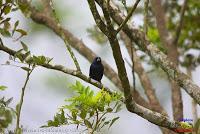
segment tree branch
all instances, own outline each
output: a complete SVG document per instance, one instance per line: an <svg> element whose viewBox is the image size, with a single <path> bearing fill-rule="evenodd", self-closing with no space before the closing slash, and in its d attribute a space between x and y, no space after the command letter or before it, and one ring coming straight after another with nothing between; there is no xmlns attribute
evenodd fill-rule
<svg viewBox="0 0 200 134"><path fill-rule="evenodd" d="M93 16L95 19L94 19L97 25L102 32L107 36L108 36L108 33L107 26L106 26L101 18L100 14L99 14L95 4L93 1L87 1L93 4L89 4L90 8L91 11Z"/></svg>
<svg viewBox="0 0 200 134"><path fill-rule="evenodd" d="M67 74L78 77L79 78L97 87L101 89L103 88L110 93L111 93L111 90L106 87L102 84L98 82L91 79L85 75L80 72L76 70L69 69L61 65L53 65L49 63L48 64L46 63L44 64L36 64L39 66L45 67L45 68L54 70L62 72L66 74ZM9 54L10 55L15 56L17 52L17 51L11 49L3 45L0 45L0 50L1 50ZM26 58L25 54L21 53L18 53L18 56L19 54L21 58L22 56L22 61L23 59L26 63L27 60L32 60L30 59L26 59Z"/></svg>
<svg viewBox="0 0 200 134"><path fill-rule="evenodd" d="M157 113L150 111L144 109L138 105L132 100L132 96L130 96L130 87L124 63L121 53L118 40L117 39L116 34L112 34L116 32L115 31L114 28L111 23L109 12L106 5L105 1L103 1L102 6L102 8L107 25L108 33L107 37L108 37L111 47L113 51L113 55L118 69L118 74L123 86L124 90L125 101L127 109L131 112L135 113L144 118L155 124L157 124L157 123L161 125L161 124L168 128L170 128L172 124L165 124L166 118L164 119L159 118L156 122L154 122L156 117L155 116L159 113ZM94 0L88 0L88 4L90 4L90 7L95 6L95 4ZM141 109L143 111L147 111L144 113L149 113L146 115L143 113L141 113ZM91 10L92 13L95 10ZM95 13L94 13L92 14L97 14ZM172 130L174 130L173 128ZM95 17L94 18L95 20Z"/></svg>
<svg viewBox="0 0 200 134"><path fill-rule="evenodd" d="M176 65L169 60L166 55L159 50L154 44L150 43L150 41L146 38L144 33L130 25L126 24L123 28L123 30L130 39L137 44L139 48L150 56L153 61L157 62L160 67L166 72L171 79L175 80L177 84L185 90L191 97L195 99L198 104L200 104L200 87L199 87L185 74L178 69L177 69ZM111 1L110 4L111 16L115 22L119 25L124 21L124 17L120 11L118 9ZM102 6L100 3L101 0L96 0L100 6Z"/></svg>
<svg viewBox="0 0 200 134"><path fill-rule="evenodd" d="M106 36L107 36L111 46L113 54L114 59L117 66L118 71L118 75L121 81L123 89L124 89L124 93L126 106L128 110L134 107L135 102L133 102L131 93L130 88L129 82L126 71L124 62L122 56L121 51L119 45L119 43L116 36L116 31L115 31L113 26L111 22L110 16L107 4L105 1L103 1L102 6L103 13L107 24L107 29L108 29L107 33L104 33L104 31L99 27ZM101 18L98 18L94 15L99 13L98 12L98 11L92 9L96 9L95 1L93 0L88 0L88 3L90 7L91 12L93 15L94 19L98 19L94 21L97 23L100 23L100 21L96 21ZM97 24L98 26L100 25L98 24Z"/></svg>
<svg viewBox="0 0 200 134"><path fill-rule="evenodd" d="M185 10L186 12L187 4L188 0L184 0L184 2L182 6L180 16L180 20L178 25L176 29L176 32L175 37L173 41L173 44L176 45L177 45L181 32L183 26L184 16Z"/></svg>
<svg viewBox="0 0 200 134"><path fill-rule="evenodd" d="M20 119L21 111L23 103L25 91L27 84L29 80L31 74L34 68L33 68L29 71L27 71L27 74L26 79L24 85L22 89L22 91L19 104L18 103L17 114L17 119L16 128L16 132L18 132L20 128L19 124L20 126Z"/></svg>
<svg viewBox="0 0 200 134"><path fill-rule="evenodd" d="M161 0L150 0L152 9L156 19L156 24L158 29L159 35L161 39L162 43L165 49L166 47L167 51L171 51L167 48L169 48L169 44L170 46L172 42L171 43L171 38L169 33L167 29L166 22L166 18L165 14L164 9L161 4Z"/></svg>
<svg viewBox="0 0 200 134"><path fill-rule="evenodd" d="M49 16L53 15L52 14L51 4L52 0L40 0L44 7L43 12L44 12Z"/></svg>
<svg viewBox="0 0 200 134"><path fill-rule="evenodd" d="M171 44L173 43L173 39L172 39L170 34L167 28L166 16L164 10L164 9L161 4L161 0L151 0L152 9L156 19L156 22L158 30L162 43L164 47L167 51L167 54L170 60L178 67L178 58L179 54L178 53L178 49L176 45L177 44ZM180 120L178 119L183 118L183 105L181 92L179 86L172 80L170 80L172 93L172 102L173 116L175 120Z"/></svg>
<svg viewBox="0 0 200 134"><path fill-rule="evenodd" d="M132 109L130 110L132 111L134 110L134 114L135 113L146 119L151 122L160 126L168 128L172 130L174 130L178 128L180 128L180 124L178 122L172 121L168 118L165 116L161 114L150 110L137 104L136 103L134 109ZM48 69L56 70L62 72L66 74L70 74L71 75L79 78L101 89L104 87L105 90L111 93L113 92L110 89L106 88L100 83L96 81L90 81L92 80L83 74L74 70L68 69L61 65L57 65L45 64L39 65L38 63L38 66L40 66L44 67ZM5 46L1 45L0 46L0 50L1 50L13 56L14 56L17 52ZM23 59L25 59L25 55L21 53L18 53L18 54L22 56Z"/></svg>
<svg viewBox="0 0 200 134"><path fill-rule="evenodd" d="M133 45L131 41L127 36L125 33L121 32L120 35L122 36L120 36L124 42L125 45L128 51L130 57L132 57L133 54L134 56L134 60L135 66L134 68L136 73L137 73L144 90L147 97L153 110L157 112L161 113L167 116L169 115L167 113L160 103L156 95L155 90L152 85L148 75L147 74L144 69L141 63L141 61L139 57L137 56L136 51L133 47ZM160 128L163 134L169 134L170 132L169 130L161 127ZM133 50L134 51L131 51L131 47ZM132 68L132 65L129 66Z"/></svg>
<svg viewBox="0 0 200 134"><path fill-rule="evenodd" d="M131 53L131 49L132 43L130 39L129 39L125 33L121 32L120 35L120 36L124 43L128 51L130 57L133 57L131 56L133 53L134 57L135 67L135 72L137 73L141 83L145 91L145 93L149 101L152 106L153 110L154 110L163 114L167 115L167 113L163 108L159 102L159 101L156 95L155 90L152 85L150 81L149 77L145 71L138 56L137 57L136 51L134 48L132 52Z"/></svg>
<svg viewBox="0 0 200 134"><path fill-rule="evenodd" d="M88 60L89 60L91 63L96 56L97 58L97 55L90 49L84 44L82 40L80 40L74 36L71 32L66 29L62 28L62 29L64 32L65 38L73 48L74 48L83 56ZM60 31L59 33L60 28L57 24L54 18L53 20L52 17L47 16L46 13L37 11L34 7L32 7L29 5L31 9L30 11L32 20L39 24L45 25L46 26L52 30L53 30L54 33L61 37ZM102 63L104 66L104 75L108 77L108 79L114 83L116 87L123 91L120 79L119 78L117 73L103 60L102 59ZM146 107L147 108L151 108L147 101L143 98L142 97L137 90L133 90L133 92L131 93L133 96L135 101L139 104Z"/></svg>
<svg viewBox="0 0 200 134"><path fill-rule="evenodd" d="M131 10L128 14L126 18L124 20L120 25L116 31L117 31L117 33L122 29L125 24L126 24L133 14L133 13L137 7L138 3L139 5L140 0L137 0L131 9Z"/></svg>
<svg viewBox="0 0 200 134"><path fill-rule="evenodd" d="M70 45L69 45L66 37L64 31L61 26L59 19L57 18L55 9L54 9L52 1L51 2L52 6L51 4L50 7L53 13L57 23L57 25L60 31L60 35L62 36L59 36L63 39L68 51L69 51L70 55L73 60L76 67L77 71L80 71L81 73L81 69L76 57L75 56L72 50Z"/></svg>
<svg viewBox="0 0 200 134"><path fill-rule="evenodd" d="M144 27L143 25L144 29L144 32L147 36L148 30L148 10L149 4L149 0L145 0L144 5L144 9L145 7L144 12Z"/></svg>

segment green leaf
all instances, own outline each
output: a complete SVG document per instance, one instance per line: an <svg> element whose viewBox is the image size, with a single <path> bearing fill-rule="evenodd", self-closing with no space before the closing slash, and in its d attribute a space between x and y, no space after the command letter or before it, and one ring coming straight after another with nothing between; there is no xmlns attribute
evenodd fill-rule
<svg viewBox="0 0 200 134"><path fill-rule="evenodd" d="M7 87L2 85L1 87L0 85L0 91L4 91Z"/></svg>
<svg viewBox="0 0 200 134"><path fill-rule="evenodd" d="M3 28L0 28L0 33L5 37L11 37L11 35L9 31Z"/></svg>
<svg viewBox="0 0 200 134"><path fill-rule="evenodd" d="M54 121L52 122L53 124L53 126L58 127L59 125L59 118L56 116L54 116Z"/></svg>
<svg viewBox="0 0 200 134"><path fill-rule="evenodd" d="M111 108L107 108L106 111L108 112L112 112L114 110Z"/></svg>
<svg viewBox="0 0 200 134"><path fill-rule="evenodd" d="M21 33L22 37L23 36L27 35L27 32L22 29L16 29L17 32Z"/></svg>
<svg viewBox="0 0 200 134"><path fill-rule="evenodd" d="M48 62L45 56L33 56L33 62L37 64L41 64L40 65L47 63L45 62Z"/></svg>
<svg viewBox="0 0 200 134"><path fill-rule="evenodd" d="M113 123L119 119L119 117L115 117L117 118L112 119L111 124L110 122L109 129L113 124Z"/></svg>
<svg viewBox="0 0 200 134"><path fill-rule="evenodd" d="M7 109L5 112L5 116L7 120L8 123L11 123L12 121L12 116L11 111Z"/></svg>
<svg viewBox="0 0 200 134"><path fill-rule="evenodd" d="M9 13L10 13L11 9L11 7L12 6L8 5L6 6L5 6L3 11L5 15Z"/></svg>
<svg viewBox="0 0 200 134"><path fill-rule="evenodd" d="M17 104L16 107L16 111L18 116L19 108L20 104Z"/></svg>
<svg viewBox="0 0 200 134"><path fill-rule="evenodd" d="M30 15L30 9L28 8L30 8L28 4L29 3L23 2L18 1L17 3L19 7L19 9L23 12L26 17L29 17Z"/></svg>
<svg viewBox="0 0 200 134"><path fill-rule="evenodd" d="M111 101L111 95L109 93L105 92L105 101L108 103L112 102Z"/></svg>
<svg viewBox="0 0 200 134"><path fill-rule="evenodd" d="M82 86L80 82L78 81L76 81L76 85L78 89L82 89Z"/></svg>
<svg viewBox="0 0 200 134"><path fill-rule="evenodd" d="M65 123L66 118L65 117L64 110L62 108L61 113L61 122L62 124Z"/></svg>
<svg viewBox="0 0 200 134"><path fill-rule="evenodd" d="M51 126L55 127L58 127L59 125L57 118L54 118L54 121L50 120L48 122L48 127L53 127Z"/></svg>
<svg viewBox="0 0 200 134"><path fill-rule="evenodd" d="M21 67L22 69L28 72L31 70L30 68L26 67Z"/></svg>
<svg viewBox="0 0 200 134"><path fill-rule="evenodd" d="M9 22L9 21L10 18L8 18L7 17L8 21L5 21L4 24L4 29L8 31L9 31L9 30L11 26Z"/></svg>
<svg viewBox="0 0 200 134"><path fill-rule="evenodd" d="M18 128L16 132L16 134L22 134L22 128Z"/></svg>
<svg viewBox="0 0 200 134"><path fill-rule="evenodd" d="M91 111L90 113L90 117L92 117L94 115L95 111Z"/></svg>
<svg viewBox="0 0 200 134"><path fill-rule="evenodd" d="M199 117L194 126L195 131L196 129L198 133L200 126L200 119Z"/></svg>
<svg viewBox="0 0 200 134"><path fill-rule="evenodd" d="M87 127L92 128L92 124L87 120L85 118L84 122Z"/></svg>
<svg viewBox="0 0 200 134"><path fill-rule="evenodd" d="M19 58L21 62L22 61L23 63L23 58L21 54L21 52L24 50L22 49L21 49L17 51L14 56L15 57Z"/></svg>
<svg viewBox="0 0 200 134"><path fill-rule="evenodd" d="M88 96L92 98L94 94L95 93L91 90L89 94L90 95Z"/></svg>
<svg viewBox="0 0 200 134"><path fill-rule="evenodd" d="M6 0L6 3L12 3L14 1L12 0Z"/></svg>
<svg viewBox="0 0 200 134"><path fill-rule="evenodd" d="M22 41L20 41L20 42L22 46L25 51L28 51L28 48L26 44Z"/></svg>
<svg viewBox="0 0 200 134"><path fill-rule="evenodd" d="M8 25L9 25L9 26L4 26L5 29L9 29L9 27L10 29L10 24L4 24L6 23L10 23L8 22L12 19L10 18L11 17L7 18L1 21L0 24L1 26L1 24ZM2 17L2 19L3 19L3 18Z"/></svg>
<svg viewBox="0 0 200 134"><path fill-rule="evenodd" d="M85 88L84 92L87 96L89 94L89 90L90 90L89 86Z"/></svg>
<svg viewBox="0 0 200 134"><path fill-rule="evenodd" d="M24 59L29 60L27 59L31 59L31 56L30 51L26 52L24 55Z"/></svg>
<svg viewBox="0 0 200 134"><path fill-rule="evenodd" d="M83 109L82 108L80 115L81 118L84 119L85 119L85 118L87 114L87 112Z"/></svg>
<svg viewBox="0 0 200 134"><path fill-rule="evenodd" d="M102 112L104 111L104 106L98 106L98 110Z"/></svg>
<svg viewBox="0 0 200 134"><path fill-rule="evenodd" d="M45 57L46 58L46 62L49 63L53 60L53 58Z"/></svg>
<svg viewBox="0 0 200 134"><path fill-rule="evenodd" d="M37 56L33 56L33 62L37 64L40 64L40 60Z"/></svg>
<svg viewBox="0 0 200 134"><path fill-rule="evenodd" d="M42 64L44 64L46 61L46 57L44 56L39 56L40 59Z"/></svg>
<svg viewBox="0 0 200 134"><path fill-rule="evenodd" d="M12 30L12 35L13 37L15 30L16 32L16 29L19 24L19 20L17 20L14 25L13 32Z"/></svg>
<svg viewBox="0 0 200 134"><path fill-rule="evenodd" d="M71 112L74 122L77 118L77 112L72 111L72 114Z"/></svg>

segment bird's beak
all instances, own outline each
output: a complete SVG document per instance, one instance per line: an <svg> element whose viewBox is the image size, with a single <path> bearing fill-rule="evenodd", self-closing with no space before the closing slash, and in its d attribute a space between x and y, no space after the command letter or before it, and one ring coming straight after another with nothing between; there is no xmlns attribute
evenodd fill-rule
<svg viewBox="0 0 200 134"><path fill-rule="evenodd" d="M99 58L97 58L97 62L101 61L101 59Z"/></svg>

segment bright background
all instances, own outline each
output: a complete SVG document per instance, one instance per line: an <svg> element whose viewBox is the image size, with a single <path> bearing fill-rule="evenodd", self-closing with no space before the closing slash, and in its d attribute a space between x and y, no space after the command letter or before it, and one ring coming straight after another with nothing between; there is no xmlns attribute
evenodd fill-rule
<svg viewBox="0 0 200 134"><path fill-rule="evenodd" d="M59 72L39 67L32 72L25 94L24 103L22 108L21 119L21 123L25 129L36 129L45 124L48 120L52 119L57 110L62 105L66 103L63 101L73 93L69 88L70 84L75 82L75 80L81 80L71 76ZM62 25L80 39L91 49L104 60L112 66L116 71L116 66L113 58L111 49L108 44L102 46L90 39L86 29L94 25L94 21L89 10L87 3L87 1L79 0L60 0L55 2L56 9L61 9L57 11L62 21ZM17 12L11 15L16 19L13 20L21 20L20 27L25 28L28 32L28 36L23 38L24 42L28 45L33 55L44 55L48 57L53 57L53 63L64 65L69 68L73 68L75 67L68 53L62 40L50 30L40 25L35 24L33 21L24 17L21 12ZM134 114L129 112L125 108L117 114L121 118L108 130L103 130L103 133L112 134L136 134L140 133L145 134L161 134L159 128L146 120ZM13 96L13 101L11 105L14 108L19 101L21 90L25 80L26 72L19 68L11 66L0 65L0 85L5 85L9 88L1 93L0 97L5 96L8 98ZM164 75L159 72L149 73L150 77L159 99L163 106L170 116L172 115L170 86ZM184 90L182 90L184 106L184 117L188 119L192 119L191 110L191 99ZM88 74L90 63L75 50L74 51L79 62L84 74ZM21 47L19 42L15 42L4 38L4 43L9 47L17 50ZM200 66L192 73L194 82L200 86ZM8 59L9 55L1 51L0 52L0 64L4 64ZM134 16L134 25L138 26L142 24L142 16ZM104 77L102 83L114 90L116 89L108 79ZM136 82L136 86L140 93L144 94L144 92L138 80ZM129 59L126 49L122 46L122 50L123 56ZM130 80L131 82L131 69L126 65ZM89 86L96 90L96 88L89 84L83 82L84 84ZM149 66L145 65L145 69L149 70ZM76 129L72 126L66 126L72 129ZM15 122L11 127L15 126Z"/></svg>

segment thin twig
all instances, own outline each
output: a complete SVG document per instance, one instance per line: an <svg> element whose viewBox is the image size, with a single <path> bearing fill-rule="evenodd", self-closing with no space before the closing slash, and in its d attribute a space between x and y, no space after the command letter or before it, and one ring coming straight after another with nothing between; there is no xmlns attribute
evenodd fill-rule
<svg viewBox="0 0 200 134"><path fill-rule="evenodd" d="M25 0L19 0L24 2L26 2L30 8L31 18L32 20L38 24L41 24L47 27L60 37L61 37L60 27L57 24L56 20L52 17L48 17L46 13L38 11L38 10ZM65 37L70 45L71 46L75 49L90 62L92 62L95 57L97 57L97 55L89 48L87 46L83 41L79 39L70 32L69 30L62 27L63 32L64 30ZM122 85L117 73L115 72L109 64L102 60L102 64L104 65L104 74L110 81L114 83L117 88L122 91L123 91ZM146 100L141 96L137 90L133 90L134 94L133 98L134 98L135 101L141 105L147 107L145 108L150 108L150 106ZM101 26L105 28L104 30L106 30L106 26L102 22ZM100 21L104 22L101 20L100 20Z"/></svg>
<svg viewBox="0 0 200 134"><path fill-rule="evenodd" d="M53 6L53 3L52 2L54 1L50 0L51 4L50 2L50 6L52 10L54 16L57 22L57 24L59 28L61 37L63 40L66 46L68 51L69 51L70 55L73 60L76 67L77 71L81 72L80 66L77 60L77 59L74 54L72 50L70 45L68 43L63 30L62 29L60 22L56 14L56 12Z"/></svg>
<svg viewBox="0 0 200 134"><path fill-rule="evenodd" d="M184 16L187 6L187 4L188 0L185 0L182 6L180 16L180 20L178 25L176 29L176 32L175 37L173 43L175 45L177 45L181 32L183 26Z"/></svg>
<svg viewBox="0 0 200 134"><path fill-rule="evenodd" d="M144 32L147 36L148 30L148 10L149 0L145 0L144 5L144 27L143 25L144 29Z"/></svg>
<svg viewBox="0 0 200 134"><path fill-rule="evenodd" d="M27 74L26 79L24 85L22 89L22 91L19 104L18 103L17 114L17 119L16 128L16 132L19 131L20 127L19 128L20 123L20 119L21 111L23 103L25 91L27 84L29 80L31 74L34 68L34 67L29 71L27 71Z"/></svg>
<svg viewBox="0 0 200 134"><path fill-rule="evenodd" d="M4 46L3 45L3 42L1 38L0 39L0 45Z"/></svg>
<svg viewBox="0 0 200 134"><path fill-rule="evenodd" d="M94 19L97 25L102 32L107 36L108 36L108 32L106 24L105 24L101 18L100 14L99 14L97 9L95 5L95 2L92 0L87 0L89 4L90 8L91 11Z"/></svg>
<svg viewBox="0 0 200 134"><path fill-rule="evenodd" d="M135 64L134 60L133 49L133 45L131 43L131 53L132 67L132 72L133 82L133 86L134 88L132 89L135 89L135 83L136 85L135 80L135 76L134 71L135 73L134 64Z"/></svg>
<svg viewBox="0 0 200 134"><path fill-rule="evenodd" d="M116 31L118 31L115 33L117 33L121 30L131 17L133 13L137 7L138 3L139 5L140 0L137 0L131 10L128 14L124 21L122 22Z"/></svg>
<svg viewBox="0 0 200 134"><path fill-rule="evenodd" d="M53 65L49 63L47 64L36 64L36 65L47 68L48 69L56 70L62 72L66 74L71 74L69 75L75 76L95 86L101 89L104 88L107 92L112 93L112 91L101 83L97 81L91 79L85 75L76 70L69 69L64 66L60 65ZM4 45L1 46L0 44L0 52L1 50L9 54L9 55L16 56L14 55L18 52L9 48ZM21 53L18 53L22 59L23 60L26 62L25 54ZM31 60L31 59L32 58L28 59Z"/></svg>
<svg viewBox="0 0 200 134"><path fill-rule="evenodd" d="M135 106L135 111L132 111L144 118L155 124L171 129L174 129L180 127L179 123L171 120L165 116L164 116L161 114L150 110L137 104ZM68 69L61 65L59 65L43 64L38 66L42 66L48 69L52 69L55 70L68 74L75 76L87 82L92 84L93 85L102 89L103 85L100 83L95 81L90 81L90 79L86 76L82 74L76 72L76 71ZM0 44L0 50L1 50L9 54L14 56L16 53L17 52L5 46L1 46ZM22 57L24 57L22 53L21 52ZM103 88L108 90L110 90L107 88ZM111 90L110 92L112 93Z"/></svg>
<svg viewBox="0 0 200 134"><path fill-rule="evenodd" d="M117 66L118 71L118 75L121 81L123 89L124 89L124 93L125 99L126 108L130 111L130 109L134 108L135 102L132 97L131 92L130 86L126 70L120 47L119 42L117 38L117 34L115 34L116 32L112 23L111 22L111 17L109 13L109 11L107 7L107 3L104 1L102 1L102 9L106 23L107 23L108 35L110 36L107 36L110 43L111 49L112 47L113 56L115 60L115 62ZM88 3L90 4L96 4L94 3ZM97 5L93 5L95 6Z"/></svg>
<svg viewBox="0 0 200 134"><path fill-rule="evenodd" d="M99 119L99 114L97 110L96 111L96 122L93 130L94 132L97 128L98 124L100 120Z"/></svg>

